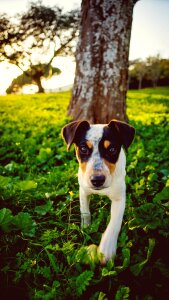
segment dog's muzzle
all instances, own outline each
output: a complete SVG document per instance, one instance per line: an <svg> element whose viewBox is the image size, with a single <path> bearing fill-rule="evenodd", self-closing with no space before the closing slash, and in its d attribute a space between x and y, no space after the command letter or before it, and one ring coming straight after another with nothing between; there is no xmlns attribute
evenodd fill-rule
<svg viewBox="0 0 169 300"><path fill-rule="evenodd" d="M90 178L90 180L94 188L99 189L102 187L105 182L106 177L103 175L92 175Z"/></svg>

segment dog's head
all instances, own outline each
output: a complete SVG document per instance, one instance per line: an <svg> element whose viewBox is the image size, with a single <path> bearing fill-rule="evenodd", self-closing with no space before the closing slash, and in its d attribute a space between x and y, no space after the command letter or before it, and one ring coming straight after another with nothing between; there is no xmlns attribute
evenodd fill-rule
<svg viewBox="0 0 169 300"><path fill-rule="evenodd" d="M76 155L78 160L80 169L82 176L83 185L90 188L97 190L103 189L109 187L112 181L112 175L116 167L116 163L117 163L122 146L127 150L133 140L135 132L134 128L126 123L114 120L110 121L108 125L102 124L90 125L89 122L84 120L85 121L76 121L72 122L65 126L62 130L62 134L67 144L67 149L69 150L72 144L75 144Z"/></svg>

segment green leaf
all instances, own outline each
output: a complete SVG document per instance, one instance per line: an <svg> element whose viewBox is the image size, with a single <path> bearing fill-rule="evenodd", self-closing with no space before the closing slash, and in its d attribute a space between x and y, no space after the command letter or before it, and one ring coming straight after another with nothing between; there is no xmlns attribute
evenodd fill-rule
<svg viewBox="0 0 169 300"><path fill-rule="evenodd" d="M108 299L105 293L101 292L100 291L98 298L98 300L108 300Z"/></svg>
<svg viewBox="0 0 169 300"><path fill-rule="evenodd" d="M53 203L54 202L50 200L49 199L45 205L37 206L35 208L35 212L38 214L43 216L44 215L50 211L52 207Z"/></svg>
<svg viewBox="0 0 169 300"><path fill-rule="evenodd" d="M86 289L94 274L93 271L87 270L85 271L79 275L76 279L76 284L77 292L78 296L81 296Z"/></svg>
<svg viewBox="0 0 169 300"><path fill-rule="evenodd" d="M155 240L154 238L149 238L149 244L147 254L147 260L149 260L152 254L153 250L155 246L156 241Z"/></svg>
<svg viewBox="0 0 169 300"><path fill-rule="evenodd" d="M102 275L103 277L110 276L114 277L118 274L117 273L116 271L110 271L106 268L104 267L102 270Z"/></svg>
<svg viewBox="0 0 169 300"><path fill-rule="evenodd" d="M130 262L130 249L128 248L124 248L122 249L123 261L123 269L127 268Z"/></svg>
<svg viewBox="0 0 169 300"><path fill-rule="evenodd" d="M0 175L0 187L3 188L7 188L9 183L10 183L11 179L10 181L10 178L3 176Z"/></svg>
<svg viewBox="0 0 169 300"><path fill-rule="evenodd" d="M37 266L37 273L40 274L45 278L49 280L50 280L51 276L51 270L49 266L48 267L46 266L43 267Z"/></svg>
<svg viewBox="0 0 169 300"><path fill-rule="evenodd" d="M138 276L142 270L144 266L147 262L147 259L145 259L145 260L134 265L130 267L132 273L136 276Z"/></svg>
<svg viewBox="0 0 169 300"><path fill-rule="evenodd" d="M2 230L7 231L9 231L11 227L13 218L11 210L6 208L4 208L0 210L0 228L1 226Z"/></svg>
<svg viewBox="0 0 169 300"><path fill-rule="evenodd" d="M52 152L51 148L41 148L38 156L37 157L38 161L41 163L45 163L51 156Z"/></svg>
<svg viewBox="0 0 169 300"><path fill-rule="evenodd" d="M130 268L132 272L135 276L138 276L142 270L144 266L149 260L152 254L155 244L155 239L151 238L153 239L149 239L149 243L147 252L147 256L145 260L134 265Z"/></svg>
<svg viewBox="0 0 169 300"><path fill-rule="evenodd" d="M160 193L156 194L156 195L153 200L155 202L159 202L163 200L169 200L169 186L165 186L167 187L164 187L162 191Z"/></svg>
<svg viewBox="0 0 169 300"><path fill-rule="evenodd" d="M126 286L120 286L117 291L115 298L115 300L122 300L129 299L130 288Z"/></svg>
<svg viewBox="0 0 169 300"><path fill-rule="evenodd" d="M161 173L165 176L168 176L169 174L169 170L167 169L161 169L160 172Z"/></svg>
<svg viewBox="0 0 169 300"><path fill-rule="evenodd" d="M21 212L19 214L14 217L13 222L17 229L21 230L23 234L27 236L32 237L35 235L36 222L34 221L29 213Z"/></svg>
<svg viewBox="0 0 169 300"><path fill-rule="evenodd" d="M122 251L123 261L123 265L121 266L117 266L116 269L117 271L121 271L124 270L129 266L130 262L130 249L128 248L123 248Z"/></svg>
<svg viewBox="0 0 169 300"><path fill-rule="evenodd" d="M45 250L47 254L51 265L56 274L58 273L58 268L55 261L55 256L47 250L47 246L45 249Z"/></svg>
<svg viewBox="0 0 169 300"><path fill-rule="evenodd" d="M22 181L17 184L17 188L23 191L31 190L32 189L36 189L37 187L37 183L35 181L31 180L24 180L26 181Z"/></svg>

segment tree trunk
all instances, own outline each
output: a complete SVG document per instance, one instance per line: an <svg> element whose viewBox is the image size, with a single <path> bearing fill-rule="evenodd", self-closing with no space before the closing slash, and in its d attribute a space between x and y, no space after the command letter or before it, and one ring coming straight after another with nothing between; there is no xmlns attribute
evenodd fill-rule
<svg viewBox="0 0 169 300"><path fill-rule="evenodd" d="M157 87L157 79L154 79L152 80L153 88L155 88Z"/></svg>
<svg viewBox="0 0 169 300"><path fill-rule="evenodd" d="M37 76L36 75L36 79L34 76L34 81L35 81L38 87L38 92L36 93L44 93L44 89L41 83L41 78Z"/></svg>
<svg viewBox="0 0 169 300"><path fill-rule="evenodd" d="M76 56L76 72L71 101L68 109L68 113L74 120L81 119L86 119L93 123L108 123L112 118L127 121L126 108L126 95L127 87L128 65L128 60L130 37L132 20L133 8L136 1L132 0L82 0L82 13L80 33Z"/></svg>
<svg viewBox="0 0 169 300"><path fill-rule="evenodd" d="M139 82L138 87L139 90L142 89L142 77L140 77L138 81Z"/></svg>

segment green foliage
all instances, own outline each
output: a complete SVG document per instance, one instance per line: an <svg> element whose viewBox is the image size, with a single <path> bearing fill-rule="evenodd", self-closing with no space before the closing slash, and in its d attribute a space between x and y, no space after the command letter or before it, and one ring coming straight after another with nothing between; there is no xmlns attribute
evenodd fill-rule
<svg viewBox="0 0 169 300"><path fill-rule="evenodd" d="M94 274L92 271L88 270L85 271L79 275L76 279L76 290L77 296L81 296L86 289L86 288L89 284Z"/></svg>
<svg viewBox="0 0 169 300"><path fill-rule="evenodd" d="M19 212L17 215L13 216L11 210L9 209L4 208L0 210L0 228L5 232L12 232L17 230L21 231L23 235L31 237L35 236L35 229L36 225L35 221L33 221L31 216L29 213Z"/></svg>
<svg viewBox="0 0 169 300"><path fill-rule="evenodd" d="M120 286L116 294L115 299L116 300L122 300L129 299L129 291L130 291L129 287L124 286Z"/></svg>
<svg viewBox="0 0 169 300"><path fill-rule="evenodd" d="M1 226L2 230L7 231L10 229L10 226L12 223L13 218L11 210L4 208L0 210L0 228Z"/></svg>
<svg viewBox="0 0 169 300"><path fill-rule="evenodd" d="M149 239L149 244L147 252L147 256L146 259L141 262L138 263L132 266L131 266L130 270L131 268L132 273L136 276L138 276L142 270L145 264L149 261L153 250L155 245L155 239Z"/></svg>
<svg viewBox="0 0 169 300"><path fill-rule="evenodd" d="M44 215L52 209L53 201L49 200L46 202L46 204L38 206L36 206L34 211L38 214L43 216Z"/></svg>
<svg viewBox="0 0 169 300"><path fill-rule="evenodd" d="M127 200L123 224L118 241L117 256L104 266L100 265L96 249L109 218L110 200L104 197L93 196L91 200L92 220L92 226L81 230L80 223L77 174L78 166L73 151L67 152L60 133L62 127L68 120L65 115L71 93L60 93L53 95L36 95L28 96L20 95L0 97L0 133L1 137L0 154L0 251L1 270L0 281L2 298L9 298L12 290L13 298L22 299L89 299L93 300L122 299L168 299L168 281L169 277L168 260L168 239L169 217L168 144L168 123L169 89L146 89L142 91L129 91L128 96L128 114L131 124L136 127L136 137L127 154Z"/></svg>

